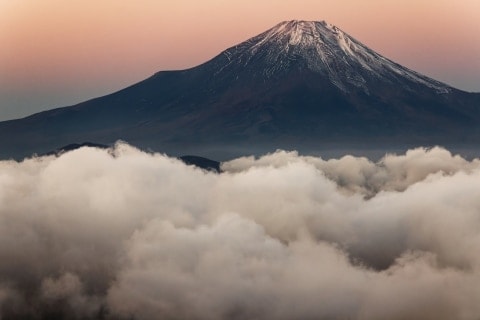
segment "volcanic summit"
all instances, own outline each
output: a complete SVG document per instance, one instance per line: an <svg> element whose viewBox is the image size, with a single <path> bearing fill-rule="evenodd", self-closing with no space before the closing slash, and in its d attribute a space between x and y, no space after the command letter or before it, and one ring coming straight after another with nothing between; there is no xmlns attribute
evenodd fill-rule
<svg viewBox="0 0 480 320"><path fill-rule="evenodd" d="M175 71L162 71L143 81L115 93L71 106L38 113L25 118L0 123L0 148L2 157L24 157L34 152L41 153L72 143L88 141L104 144L110 144L120 139L140 147L177 155L188 153L218 158L269 151L282 148L313 151L331 147L358 148L411 145L454 144L474 145L480 141L480 94L461 91L402 66L377 53L335 26L323 21L319 22L294 20L283 22L248 40L224 51L209 61L191 69Z"/></svg>

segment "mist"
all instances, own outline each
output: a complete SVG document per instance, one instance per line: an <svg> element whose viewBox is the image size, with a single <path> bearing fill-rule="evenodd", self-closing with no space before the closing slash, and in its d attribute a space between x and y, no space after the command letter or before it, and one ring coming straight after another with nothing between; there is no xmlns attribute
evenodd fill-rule
<svg viewBox="0 0 480 320"><path fill-rule="evenodd" d="M107 150L86 147L59 155L0 162L0 319L479 319L480 308L480 159L467 160L440 147L430 149L416 148L399 155L387 154L377 162L351 155L329 160L280 150L260 157L243 157L222 163L222 174L208 172L161 154L146 153L124 143Z"/></svg>

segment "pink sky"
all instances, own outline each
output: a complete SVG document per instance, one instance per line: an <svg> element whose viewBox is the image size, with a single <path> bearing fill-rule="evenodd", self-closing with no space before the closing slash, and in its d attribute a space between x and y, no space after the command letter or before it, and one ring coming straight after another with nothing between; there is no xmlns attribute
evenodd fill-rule
<svg viewBox="0 0 480 320"><path fill-rule="evenodd" d="M480 1L476 0L402 0L241 0L178 0L174 1L152 0L104 0L100 1L28 0L0 0L0 120L22 116L46 109L73 104L118 90L143 79L160 70L188 68L208 60L225 49L263 31L284 20L300 19L307 20L327 20L378 52L408 67L461 89L469 91L480 91Z"/></svg>

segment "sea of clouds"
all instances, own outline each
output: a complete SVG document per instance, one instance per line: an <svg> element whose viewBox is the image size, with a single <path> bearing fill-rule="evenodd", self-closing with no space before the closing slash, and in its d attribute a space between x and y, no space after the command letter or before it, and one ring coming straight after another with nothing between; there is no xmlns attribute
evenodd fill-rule
<svg viewBox="0 0 480 320"><path fill-rule="evenodd" d="M148 154L121 142L111 149L82 148L62 155L30 158L21 162L0 161L0 319L373 319L479 319L480 312L480 159L468 161L441 148L410 150L402 155L387 155L375 163L365 158L349 156L328 160L280 151L258 158L242 157L222 164L222 173L207 172L161 154Z"/></svg>

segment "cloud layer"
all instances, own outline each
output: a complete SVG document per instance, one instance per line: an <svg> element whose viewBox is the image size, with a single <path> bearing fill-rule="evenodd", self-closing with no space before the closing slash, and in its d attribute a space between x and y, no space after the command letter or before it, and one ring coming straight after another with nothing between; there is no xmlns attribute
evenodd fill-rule
<svg viewBox="0 0 480 320"><path fill-rule="evenodd" d="M351 156L330 160L301 156L294 152L278 151L260 158L244 157L222 164L222 174L206 172L160 154L146 154L123 143L110 150L83 148L62 155L28 159L20 162L0 161L0 318L63 319L385 319L478 319L480 312L480 160L468 161L441 148L409 150L405 155L387 155L377 163Z"/></svg>

